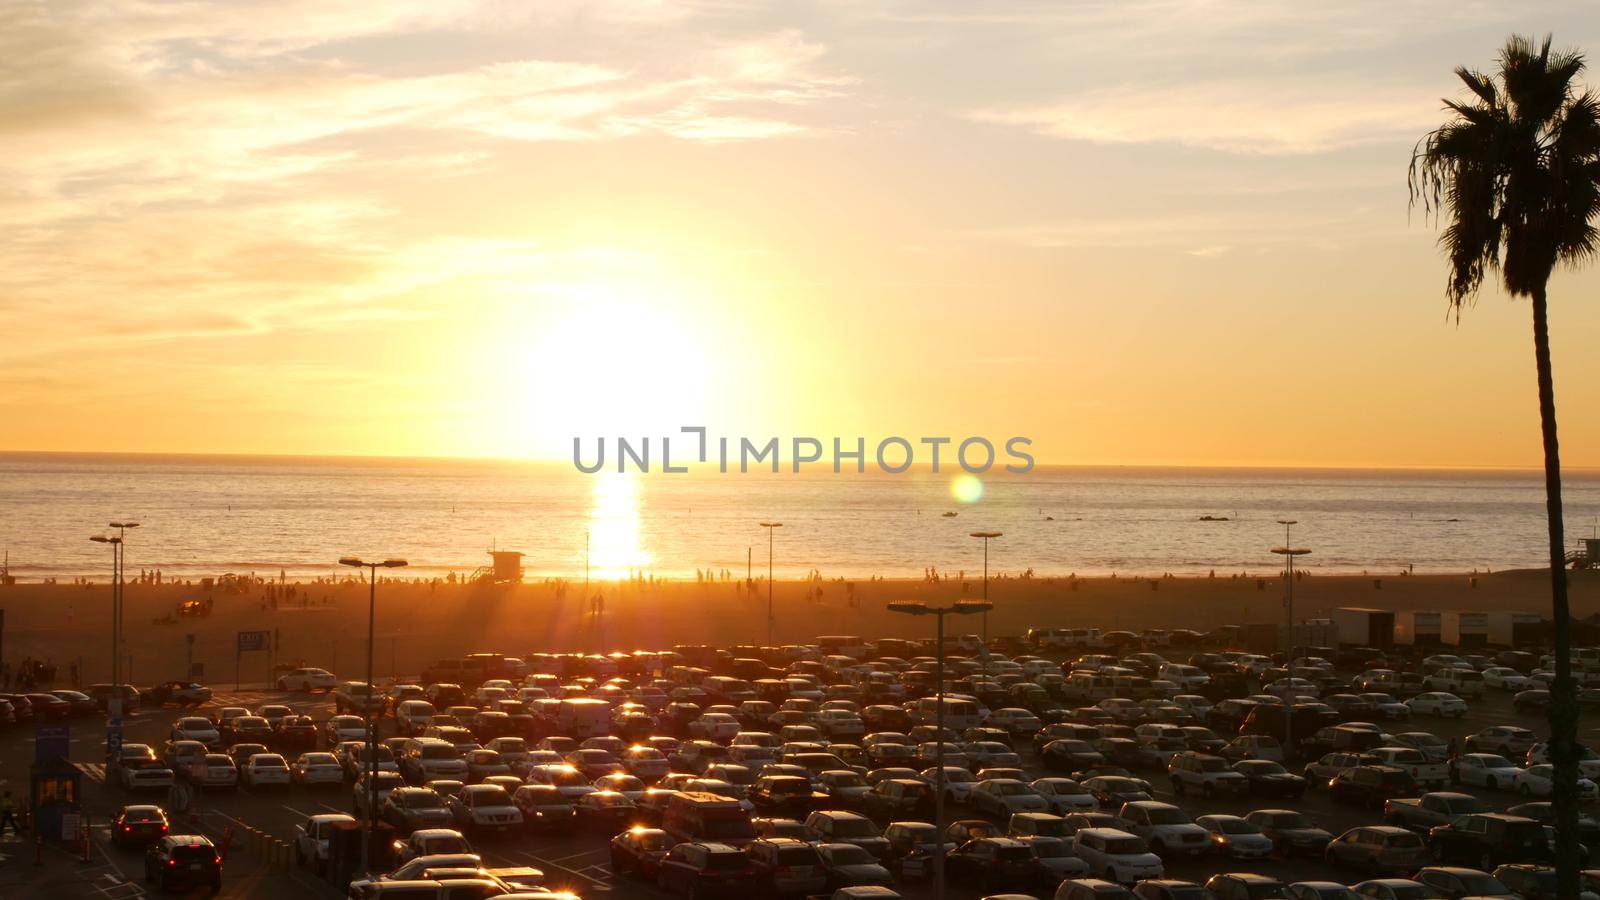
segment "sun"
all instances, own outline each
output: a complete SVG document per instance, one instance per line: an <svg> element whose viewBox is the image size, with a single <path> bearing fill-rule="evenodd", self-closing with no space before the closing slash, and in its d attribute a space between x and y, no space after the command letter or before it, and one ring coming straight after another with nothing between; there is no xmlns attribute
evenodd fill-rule
<svg viewBox="0 0 1600 900"><path fill-rule="evenodd" d="M576 293L557 315L537 323L516 369L515 388L522 395L531 433L542 442L558 440L563 455L570 454L573 437L583 438L590 447L599 436L652 437L652 454L659 454L659 436L677 434L682 426L703 424L706 401L712 387L712 358L701 331L679 311L657 299L615 289L590 286Z"/></svg>

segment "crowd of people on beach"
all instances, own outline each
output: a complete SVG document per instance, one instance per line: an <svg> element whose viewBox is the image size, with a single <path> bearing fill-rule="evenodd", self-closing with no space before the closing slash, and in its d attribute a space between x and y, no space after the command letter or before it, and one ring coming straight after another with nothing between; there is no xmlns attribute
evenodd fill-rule
<svg viewBox="0 0 1600 900"><path fill-rule="evenodd" d="M48 658L40 660L25 656L14 669L10 662L0 662L0 686L8 690L15 688L20 691L29 691L38 688L50 688L54 686L57 675L57 666ZM69 675L71 684L75 688L79 686L80 678L76 661L69 663Z"/></svg>

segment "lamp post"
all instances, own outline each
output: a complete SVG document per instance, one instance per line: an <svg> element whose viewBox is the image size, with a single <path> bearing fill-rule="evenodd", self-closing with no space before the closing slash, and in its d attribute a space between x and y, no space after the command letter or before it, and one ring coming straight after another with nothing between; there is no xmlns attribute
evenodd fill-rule
<svg viewBox="0 0 1600 900"><path fill-rule="evenodd" d="M984 553L983 572L983 591L982 598L985 602L989 602L988 587L988 562L989 540L1003 536L1003 532L993 531L977 531L969 535L974 538L979 538L983 540ZM990 658L988 641L987 620L987 612L985 610L982 621L982 633L984 672L987 677L989 673L989 662Z"/></svg>
<svg viewBox="0 0 1600 900"><path fill-rule="evenodd" d="M962 615L987 612L992 606L988 601L959 600L951 606L931 607L921 602L902 601L890 602L887 607L892 612L918 616L935 615L937 619L935 657L936 694L935 809L934 824L936 829L934 859L935 900L943 900L945 895L944 810L945 784L944 757L944 620L947 615Z"/></svg>
<svg viewBox="0 0 1600 900"><path fill-rule="evenodd" d="M370 848L375 806L377 760L375 751L376 743L374 663L376 569L405 567L408 561L401 559L386 559L380 562L368 562L356 557L341 557L338 562L344 566L369 568L369 624L367 648L367 690L364 708L366 727L365 757L366 795L365 811L362 820L362 838L360 865L363 874L368 874L370 867Z"/></svg>
<svg viewBox="0 0 1600 900"><path fill-rule="evenodd" d="M766 529L769 536L769 572L768 583L769 605L767 623L767 637L766 646L773 647L773 632L775 616L773 600L773 537L777 528L783 527L782 522L760 522L761 527Z"/></svg>
<svg viewBox="0 0 1600 900"><path fill-rule="evenodd" d="M1285 653L1286 673L1291 668L1293 647L1293 605L1294 561L1296 557L1311 554L1311 549L1291 546L1290 536L1292 527L1298 521L1280 518L1277 522L1285 527L1285 544L1270 551L1286 558L1287 563L1285 589ZM1284 752L1286 758L1294 745L1291 688L1286 684L1284 694L1285 741Z"/></svg>
<svg viewBox="0 0 1600 900"><path fill-rule="evenodd" d="M116 588L114 596L114 642L119 673L122 657L122 648L125 641L125 614L126 530L140 527L140 523L132 521L109 522L107 527L116 529L118 540L117 545ZM120 693L108 703L108 712L113 716L121 716L122 700ZM131 659L129 665L129 673L131 678Z"/></svg>
<svg viewBox="0 0 1600 900"><path fill-rule="evenodd" d="M112 545L113 554L112 593L112 645L111 649L112 663L112 692L107 701L107 719L119 716L121 703L118 627L120 564L122 537L118 536L96 535L89 539L94 542ZM107 757L109 765L111 757L111 746L108 728Z"/></svg>

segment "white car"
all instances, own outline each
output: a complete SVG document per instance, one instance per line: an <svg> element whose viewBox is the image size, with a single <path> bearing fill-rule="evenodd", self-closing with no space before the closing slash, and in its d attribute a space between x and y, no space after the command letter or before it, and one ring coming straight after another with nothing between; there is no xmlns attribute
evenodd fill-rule
<svg viewBox="0 0 1600 900"><path fill-rule="evenodd" d="M280 691L293 692L309 692L315 690L330 691L337 685L337 677L332 673L320 668L304 668L294 670L278 678L277 686Z"/></svg>
<svg viewBox="0 0 1600 900"><path fill-rule="evenodd" d="M822 731L830 741L858 739L865 734L865 726L858 713L845 709L834 708L820 710L815 714L814 725Z"/></svg>
<svg viewBox="0 0 1600 900"><path fill-rule="evenodd" d="M1461 718L1468 712L1468 706L1466 702L1453 694L1439 691L1432 691L1419 694L1405 702L1414 714Z"/></svg>
<svg viewBox="0 0 1600 900"><path fill-rule="evenodd" d="M1139 880L1162 878L1164 869L1161 858L1148 850L1146 843L1135 835L1113 828L1088 828L1079 830L1072 836L1073 853L1088 865L1090 871L1110 881L1129 884Z"/></svg>
<svg viewBox="0 0 1600 900"><path fill-rule="evenodd" d="M1264 834L1260 827L1236 815L1214 814L1199 817L1195 823L1209 832L1211 844L1221 852L1234 859L1264 858L1273 854L1274 842Z"/></svg>
<svg viewBox="0 0 1600 900"><path fill-rule="evenodd" d="M973 786L966 800L975 812L993 815L1007 820L1012 814L1024 812L1050 812L1050 803L1028 784L1017 779L1002 778L984 780Z"/></svg>
<svg viewBox="0 0 1600 900"><path fill-rule="evenodd" d="M626 772L639 778L646 783L652 783L670 773L670 763L662 752L654 747L644 746L635 746L623 751L620 760Z"/></svg>
<svg viewBox="0 0 1600 900"><path fill-rule="evenodd" d="M1075 812L1093 812L1099 809L1098 801L1078 782L1068 778L1058 777L1045 777L1033 781L1029 785L1050 804L1050 812L1062 816Z"/></svg>
<svg viewBox="0 0 1600 900"><path fill-rule="evenodd" d="M1552 793L1553 766L1548 763L1541 763L1517 772L1513 779L1513 788L1526 797L1550 797ZM1578 779L1578 796L1580 801L1594 801L1597 797L1597 787L1595 782L1586 777Z"/></svg>
<svg viewBox="0 0 1600 900"><path fill-rule="evenodd" d="M342 784L344 779L343 769L332 753L319 751L303 753L297 758L290 768L291 781L305 786Z"/></svg>
<svg viewBox="0 0 1600 900"><path fill-rule="evenodd" d="M1579 770L1582 777L1600 781L1600 754L1590 747L1580 743L1578 747L1579 755ZM1551 762L1546 742L1541 742L1531 747L1524 760L1527 765L1532 766Z"/></svg>
<svg viewBox="0 0 1600 900"><path fill-rule="evenodd" d="M1203 721L1214 705L1210 699L1200 695L1190 694L1180 694L1173 697L1170 702L1182 709L1195 719Z"/></svg>
<svg viewBox="0 0 1600 900"><path fill-rule="evenodd" d="M741 725L735 716L725 713L706 712L696 719L688 723L687 730L690 738L708 740L724 743L732 739L739 732Z"/></svg>
<svg viewBox="0 0 1600 900"><path fill-rule="evenodd" d="M1490 752L1508 756L1522 757L1538 742L1537 735L1529 729L1518 726L1501 725L1487 728L1468 737L1464 743L1466 750L1473 752Z"/></svg>
<svg viewBox="0 0 1600 900"><path fill-rule="evenodd" d="M290 771L287 763L281 755L274 753L258 753L250 755L238 774L242 783L252 788L275 786L287 788L290 784Z"/></svg>
<svg viewBox="0 0 1600 900"><path fill-rule="evenodd" d="M1480 786L1492 789L1511 788L1521 770L1506 758L1497 754L1483 753L1468 753L1460 756L1455 771L1455 778L1459 783Z"/></svg>
<svg viewBox="0 0 1600 900"><path fill-rule="evenodd" d="M1264 686L1262 691L1277 697L1292 696L1315 698L1320 696L1320 688L1316 683L1302 677L1288 677L1278 679Z"/></svg>
<svg viewBox="0 0 1600 900"><path fill-rule="evenodd" d="M523 823L522 811L516 807L505 790L497 785L465 785L456 795L448 798L447 802L458 823L467 829L481 831L488 830L507 831L513 828L519 828Z"/></svg>
<svg viewBox="0 0 1600 900"><path fill-rule="evenodd" d="M1161 857L1180 855L1197 857L1209 853L1212 847L1209 831L1197 824L1187 812L1172 804L1152 800L1124 803L1118 815L1129 824L1129 831L1144 839L1152 852Z"/></svg>
<svg viewBox="0 0 1600 900"><path fill-rule="evenodd" d="M1018 767L1022 764L1019 755L1006 745L997 741L979 741L965 744L963 749L969 762L976 769L1003 767L1012 768Z"/></svg>
<svg viewBox="0 0 1600 900"><path fill-rule="evenodd" d="M1491 667L1482 673L1483 680L1488 687L1515 692L1527 689L1530 683L1528 677L1513 669L1506 667Z"/></svg>
<svg viewBox="0 0 1600 900"><path fill-rule="evenodd" d="M325 734L330 745L351 741L365 741L367 732L367 724L361 717L353 715L335 715L328 720L324 726Z"/></svg>
<svg viewBox="0 0 1600 900"><path fill-rule="evenodd" d="M1133 722L1143 717L1144 713L1143 707L1136 700L1118 697L1100 701L1097 706L1107 712L1118 722Z"/></svg>
<svg viewBox="0 0 1600 900"><path fill-rule="evenodd" d="M222 736L216 726L207 718L192 716L180 718L172 725L170 739L174 741L185 740L197 741L213 749L219 748Z"/></svg>
<svg viewBox="0 0 1600 900"><path fill-rule="evenodd" d="M1029 736L1040 730L1044 726L1039 717L1029 710L1021 708L1001 708L992 712L985 724L990 727L1000 728L1016 736Z"/></svg>
<svg viewBox="0 0 1600 900"><path fill-rule="evenodd" d="M1406 732L1391 736L1390 742L1395 746L1412 748L1418 750L1431 762L1447 762L1450 757L1450 744L1444 739L1429 732Z"/></svg>
<svg viewBox="0 0 1600 900"><path fill-rule="evenodd" d="M962 767L948 765L944 766L944 788L947 801L956 804L967 804L971 791L977 783L974 773ZM937 786L936 768L929 767L919 772L919 777L930 786Z"/></svg>

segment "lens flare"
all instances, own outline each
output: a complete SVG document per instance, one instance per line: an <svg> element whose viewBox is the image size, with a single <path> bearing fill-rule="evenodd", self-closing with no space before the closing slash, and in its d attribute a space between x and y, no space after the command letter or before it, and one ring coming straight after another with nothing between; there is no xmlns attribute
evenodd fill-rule
<svg viewBox="0 0 1600 900"><path fill-rule="evenodd" d="M983 482L976 476L969 474L963 474L953 479L950 490L953 497L958 501L965 504L975 503L982 498L984 491Z"/></svg>

